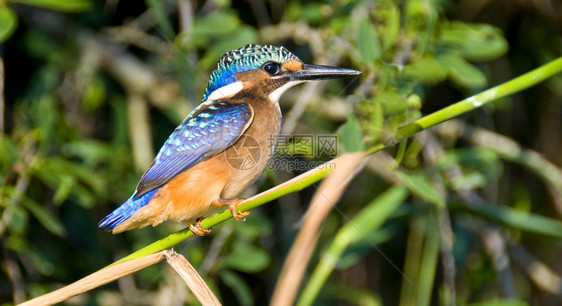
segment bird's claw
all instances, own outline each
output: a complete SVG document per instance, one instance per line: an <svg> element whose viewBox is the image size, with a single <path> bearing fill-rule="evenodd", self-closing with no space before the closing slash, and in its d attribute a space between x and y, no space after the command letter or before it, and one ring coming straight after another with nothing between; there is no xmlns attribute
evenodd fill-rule
<svg viewBox="0 0 562 306"><path fill-rule="evenodd" d="M250 211L248 211L237 213L236 209L239 204L245 200L237 197L236 199L230 200L219 199L219 200L213 202L213 205L218 206L228 206L234 219L239 222L244 222L246 217L250 214Z"/></svg>
<svg viewBox="0 0 562 306"><path fill-rule="evenodd" d="M209 234L212 230L211 228L206 229L202 228L201 223L202 218L197 218L199 219L196 219L195 223L189 224L189 227L191 231L195 234L199 236L205 236Z"/></svg>

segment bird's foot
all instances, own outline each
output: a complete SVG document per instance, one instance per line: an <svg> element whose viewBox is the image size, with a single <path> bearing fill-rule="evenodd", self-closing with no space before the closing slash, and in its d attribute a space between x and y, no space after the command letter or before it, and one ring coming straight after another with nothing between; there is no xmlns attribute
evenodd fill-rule
<svg viewBox="0 0 562 306"><path fill-rule="evenodd" d="M215 201L214 200L212 204L215 206L219 206L220 207L224 206L228 206L234 219L239 222L244 222L246 217L250 214L250 211L243 212L239 213L236 210L237 206L246 199L238 198L234 199L227 200L223 199L219 199Z"/></svg>
<svg viewBox="0 0 562 306"><path fill-rule="evenodd" d="M199 236L205 236L209 234L212 231L211 228L206 229L202 228L201 224L201 220L204 218L200 218L196 219L195 223L189 225L190 230L195 234Z"/></svg>

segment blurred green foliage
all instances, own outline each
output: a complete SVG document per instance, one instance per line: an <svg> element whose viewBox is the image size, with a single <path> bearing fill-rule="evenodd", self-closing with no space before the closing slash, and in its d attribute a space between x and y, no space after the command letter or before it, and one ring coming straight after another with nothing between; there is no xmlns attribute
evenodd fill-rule
<svg viewBox="0 0 562 306"><path fill-rule="evenodd" d="M364 150L382 143L392 143L397 127L536 67L562 54L561 22L549 12L561 12L562 4L541 2L525 5L507 0L492 0L478 6L470 1L435 0L325 1L149 1L143 2L64 0L0 0L0 53L4 67L4 98L0 110L0 238L1 244L0 303L20 302L74 281L182 227L174 223L113 236L97 228L98 220L128 198L146 165L141 153L156 151L189 110L199 104L210 73L223 53L250 43L282 44L309 63L354 67L364 72L359 79L329 82L316 93L295 127L294 134L337 134L340 153ZM543 264L552 279L560 280L561 187L562 143L560 136L562 80L559 76L527 91L462 117L460 122L426 131L371 159L364 171L352 183L336 209L327 219L303 285L302 303L391 304L481 304L518 305L559 303L562 293L537 281L530 264ZM284 260L315 187L255 210L245 223L226 222L205 238L192 239L177 247L200 272L225 304L258 305L268 303ZM160 300L196 303L172 270L157 266L135 273L134 282L108 285L78 297L76 304L158 304ZM274 186L303 171L269 171L248 194ZM288 114L301 89L293 89L282 98L281 107ZM501 138L483 139L472 127L478 126ZM506 150L505 138L528 151ZM540 159L529 158L535 151L542 153ZM148 148L134 139L139 134Z"/></svg>

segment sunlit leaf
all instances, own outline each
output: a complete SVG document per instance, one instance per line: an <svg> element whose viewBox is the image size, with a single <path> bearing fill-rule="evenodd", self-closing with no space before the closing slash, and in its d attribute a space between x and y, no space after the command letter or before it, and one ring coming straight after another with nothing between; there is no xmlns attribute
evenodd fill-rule
<svg viewBox="0 0 562 306"><path fill-rule="evenodd" d="M562 238L562 221L526 212L522 212L512 208L504 206L489 204L480 204L476 205L472 205L462 206L463 209L466 209L495 221L502 223L510 227L537 234L549 236L557 238Z"/></svg>
<svg viewBox="0 0 562 306"><path fill-rule="evenodd" d="M8 39L17 27L18 21L17 16L13 10L9 7L4 5L5 6L0 6L0 43Z"/></svg>
<svg viewBox="0 0 562 306"><path fill-rule="evenodd" d="M396 171L402 182L414 193L422 199L431 203L435 204L440 208L444 207L445 201L438 192L432 184L424 173L420 172L412 173L408 173L400 170Z"/></svg>
<svg viewBox="0 0 562 306"><path fill-rule="evenodd" d="M402 74L405 77L414 79L424 83L434 83L439 82L444 80L446 76L446 71L434 58L430 57L426 57L415 60L404 67Z"/></svg>
<svg viewBox="0 0 562 306"><path fill-rule="evenodd" d="M448 71L451 78L455 83L461 86L468 88L484 88L487 84L487 80L485 75L478 68L464 60L464 59L458 56L452 55L446 55L444 56L437 57L437 61Z"/></svg>
<svg viewBox="0 0 562 306"><path fill-rule="evenodd" d="M472 24L461 22L451 22L442 28L439 37L442 42L446 44L458 47L458 49L468 60L482 61L495 59L508 51L508 44L502 34L501 30L491 25L485 24Z"/></svg>
<svg viewBox="0 0 562 306"><path fill-rule="evenodd" d="M66 12L82 12L88 10L92 7L93 3L87 0L11 0L14 2L18 2L23 4L45 8L53 10L61 11Z"/></svg>

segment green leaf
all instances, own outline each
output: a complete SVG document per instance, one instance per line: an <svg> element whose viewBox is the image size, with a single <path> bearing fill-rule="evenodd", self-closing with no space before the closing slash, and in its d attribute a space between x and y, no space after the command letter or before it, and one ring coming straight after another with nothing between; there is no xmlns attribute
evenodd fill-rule
<svg viewBox="0 0 562 306"><path fill-rule="evenodd" d="M236 239L242 239L246 241L250 241L257 238L265 233L271 233L273 226L271 223L270 219L269 219L258 211L252 211L252 217L247 219L244 223L236 222L234 225L236 232L240 237Z"/></svg>
<svg viewBox="0 0 562 306"><path fill-rule="evenodd" d="M75 178L69 175L61 175L60 178L60 183L53 197L53 202L58 205L62 204L68 197L72 191L74 186L76 185L76 181Z"/></svg>
<svg viewBox="0 0 562 306"><path fill-rule="evenodd" d="M241 23L237 16L234 12L217 11L196 19L193 28L191 32L183 34L181 40L184 45L193 45L197 47L208 47L207 45L210 40L228 35L233 33L240 27Z"/></svg>
<svg viewBox="0 0 562 306"><path fill-rule="evenodd" d="M363 63L367 64L371 63L380 57L381 51L379 40L377 34L368 17L364 17L359 22L359 26L357 38L357 45L359 50L359 54L361 59Z"/></svg>
<svg viewBox="0 0 562 306"><path fill-rule="evenodd" d="M18 21L17 15L15 13L12 9L6 6L2 6L0 9L0 43L4 42L10 37L17 27Z"/></svg>
<svg viewBox="0 0 562 306"><path fill-rule="evenodd" d="M224 269L219 272L221 279L227 286L231 288L237 299L239 305L254 305L253 301L254 301L251 290L247 283L245 279L233 271Z"/></svg>
<svg viewBox="0 0 562 306"><path fill-rule="evenodd" d="M478 68L466 61L461 57L450 54L438 57L437 56L437 61L442 65L440 66L445 67L454 83L466 88L484 88L487 84L487 79L485 75Z"/></svg>
<svg viewBox="0 0 562 306"><path fill-rule="evenodd" d="M389 226L387 227L380 227L375 230L368 233L362 239L358 240L347 248L337 263L336 267L341 270L347 269L354 265L367 255L372 253L373 249L373 245L381 245L394 237L400 229L396 226L393 227Z"/></svg>
<svg viewBox="0 0 562 306"><path fill-rule="evenodd" d="M388 218L403 202L408 194L408 190L402 186L395 186L386 191L371 202L352 219L341 228L331 243L328 249L323 254L319 263L315 269L304 289L299 300L298 305L310 305L316 298L322 287L333 270L336 264L350 244L363 244L366 240L369 244L369 250L372 250L374 241L365 237L380 227Z"/></svg>
<svg viewBox="0 0 562 306"><path fill-rule="evenodd" d="M440 235L437 225L437 218L433 217L426 218L426 227L425 238L419 272L418 279L418 283L416 287L417 290L416 305L430 305L433 287L435 280L436 270L439 257Z"/></svg>
<svg viewBox="0 0 562 306"><path fill-rule="evenodd" d="M341 229L341 235L348 235L351 237L350 242L354 243L364 238L363 234L372 232L383 224L389 217L405 200L408 194L408 190L401 186L396 186L389 189L377 197L357 214L356 216Z"/></svg>
<svg viewBox="0 0 562 306"><path fill-rule="evenodd" d="M437 191L429 180L424 173L420 172L412 173L407 173L398 169L396 172L400 178L403 183L414 193L423 200L428 202L433 203L439 208L443 208L445 205L445 201Z"/></svg>
<svg viewBox="0 0 562 306"><path fill-rule="evenodd" d="M386 26L384 30L384 44L383 46L385 49L390 47L394 42L399 34L400 26L400 12L397 6L392 2L388 2L387 5L388 7L385 12L386 14Z"/></svg>
<svg viewBox="0 0 562 306"><path fill-rule="evenodd" d="M221 261L222 267L229 268L243 272L251 273L255 273L261 271L267 267L270 263L271 259L269 253L262 249L254 247L250 244L246 243L240 243L235 245L234 252L230 254Z"/></svg>
<svg viewBox="0 0 562 306"><path fill-rule="evenodd" d="M65 229L58 219L47 210L41 205L33 200L29 198L24 197L21 203L47 230L56 235L63 237L66 233Z"/></svg>
<svg viewBox="0 0 562 306"><path fill-rule="evenodd" d="M19 156L18 149L16 145L11 138L5 135L0 135L0 152L3 152L0 155L0 178L3 178L7 173L7 169L11 166L13 162L17 160Z"/></svg>
<svg viewBox="0 0 562 306"><path fill-rule="evenodd" d="M145 0L145 1L151 12L158 24L161 28L163 33L166 37L166 38L172 40L175 35L173 28L168 18L167 13L165 6L166 2L158 0Z"/></svg>
<svg viewBox="0 0 562 306"><path fill-rule="evenodd" d="M444 80L446 76L446 72L444 68L437 62L437 60L431 57L425 57L416 60L405 66L402 72L402 76L409 78L425 83L436 83Z"/></svg>
<svg viewBox="0 0 562 306"><path fill-rule="evenodd" d="M499 28L486 24L475 24L460 22L451 22L442 28L440 32L439 39L442 43L456 48L465 57L470 60L481 61L488 61L500 57L508 51L508 44Z"/></svg>
<svg viewBox="0 0 562 306"><path fill-rule="evenodd" d="M511 227L525 231L557 238L562 238L562 221L535 214L531 214L526 212L522 212L509 207L489 204L475 204L468 206L461 206L462 209L465 209L477 214L499 222Z"/></svg>
<svg viewBox="0 0 562 306"><path fill-rule="evenodd" d="M213 51L215 54L219 54L219 56L227 52L241 47L259 40L259 36L256 30L249 26L240 26L234 31L237 35L226 35L225 37L221 37L213 46Z"/></svg>
<svg viewBox="0 0 562 306"><path fill-rule="evenodd" d="M382 105L383 109L384 116L390 116L405 112L407 109L406 101L398 94L394 91L382 91L375 96L374 100Z"/></svg>
<svg viewBox="0 0 562 306"><path fill-rule="evenodd" d="M341 144L344 152L355 152L364 151L365 147L363 140L363 136L358 120L352 112L348 112L348 120L345 124L341 126L337 133L338 137L338 140Z"/></svg>
<svg viewBox="0 0 562 306"><path fill-rule="evenodd" d="M93 5L91 1L85 0L12 0L12 2L16 2L32 6L42 7L43 8L60 11L67 12L82 12L91 9Z"/></svg>
<svg viewBox="0 0 562 306"><path fill-rule="evenodd" d="M29 217L27 212L20 206L11 205L5 210L11 214L11 219L9 225L9 229L11 234L19 234L23 232L26 228L28 223L28 219Z"/></svg>
<svg viewBox="0 0 562 306"><path fill-rule="evenodd" d="M465 148L456 150L449 150L438 159L437 164L440 170L444 171L453 167L462 167L462 175L454 176L450 181L452 188L456 190L480 188L485 186L498 179L502 173L502 165L497 154L489 149L483 148Z"/></svg>
<svg viewBox="0 0 562 306"><path fill-rule="evenodd" d="M82 98L82 102L87 112L93 112L97 110L102 105L106 98L106 90L105 85L101 77L96 74L90 81L87 86Z"/></svg>

